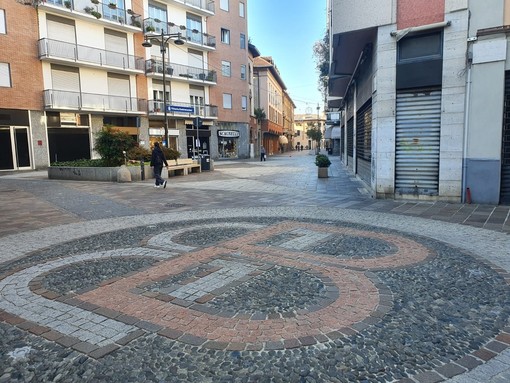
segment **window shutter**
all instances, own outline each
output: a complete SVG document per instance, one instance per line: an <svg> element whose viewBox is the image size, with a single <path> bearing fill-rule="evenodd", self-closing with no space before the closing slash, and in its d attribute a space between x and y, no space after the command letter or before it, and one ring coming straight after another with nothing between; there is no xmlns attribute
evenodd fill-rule
<svg viewBox="0 0 510 383"><path fill-rule="evenodd" d="M78 69L62 67L53 66L51 71L52 75L52 86L54 90L61 90L75 92L80 92L80 85L79 74Z"/></svg>

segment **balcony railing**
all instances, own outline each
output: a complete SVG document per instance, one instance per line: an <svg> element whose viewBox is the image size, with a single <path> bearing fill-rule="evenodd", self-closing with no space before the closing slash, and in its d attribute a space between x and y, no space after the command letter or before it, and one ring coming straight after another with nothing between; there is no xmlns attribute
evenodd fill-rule
<svg viewBox="0 0 510 383"><path fill-rule="evenodd" d="M199 9L208 11L212 13L216 12L215 11L215 6L213 1L209 0L174 0L175 2L190 6L195 7Z"/></svg>
<svg viewBox="0 0 510 383"><path fill-rule="evenodd" d="M179 102L175 102L167 101L167 115L172 116L182 116L186 117L199 116L207 118L214 118L218 116L218 107L211 105L198 105L189 103ZM148 106L149 114L156 115L164 115L164 101L160 100L148 100Z"/></svg>
<svg viewBox="0 0 510 383"><path fill-rule="evenodd" d="M143 63L144 59L141 57L100 49L92 47L75 44L62 41L44 38L39 40L39 59L52 58L56 58L97 65L102 67L104 66L120 68L126 70L143 71L144 67Z"/></svg>
<svg viewBox="0 0 510 383"><path fill-rule="evenodd" d="M172 22L167 22L154 18L146 18L143 22L144 33L150 35L157 35L162 33L167 34L174 34L181 33L183 39L189 42L206 47L212 48L216 48L216 38L206 33L203 33L195 29L188 29L184 26L180 26L176 25Z"/></svg>
<svg viewBox="0 0 510 383"><path fill-rule="evenodd" d="M141 28L140 15L135 14L129 10L124 9L117 6L112 3L103 3L97 0L45 0L39 5L49 4L78 12L88 14L97 18L107 20L121 24L139 28Z"/></svg>
<svg viewBox="0 0 510 383"><path fill-rule="evenodd" d="M137 113L139 114L147 112L147 102L146 100L129 97L109 95L78 92L55 90L44 90L44 104L46 109L56 109L79 110L94 112L100 112Z"/></svg>
<svg viewBox="0 0 510 383"><path fill-rule="evenodd" d="M183 65L181 64L170 63L165 66L166 71L166 75L172 76L173 78L177 78L208 82L213 83L217 83L217 71ZM145 70L145 74L163 74L163 64L161 59L154 58L146 61Z"/></svg>

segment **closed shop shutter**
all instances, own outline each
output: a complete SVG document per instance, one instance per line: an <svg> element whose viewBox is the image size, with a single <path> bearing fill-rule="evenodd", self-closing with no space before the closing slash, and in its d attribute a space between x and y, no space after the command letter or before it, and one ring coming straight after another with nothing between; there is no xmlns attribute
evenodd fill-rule
<svg viewBox="0 0 510 383"><path fill-rule="evenodd" d="M347 123L347 154L348 158L347 163L350 164L353 162L353 133L354 121L352 117Z"/></svg>
<svg viewBox="0 0 510 383"><path fill-rule="evenodd" d="M437 195L439 180L440 130L441 106L441 89L436 89L403 91L397 92L396 141L395 188L397 193L406 194L414 194Z"/></svg>
<svg viewBox="0 0 510 383"><path fill-rule="evenodd" d="M500 203L505 204L510 204L510 71L507 71L505 78L505 88L504 111L503 127L502 146L501 190L500 195Z"/></svg>
<svg viewBox="0 0 510 383"><path fill-rule="evenodd" d="M370 98L358 111L357 114L356 145L357 166L356 167L359 177L366 182L370 182L371 178L371 146L372 124L372 102Z"/></svg>
<svg viewBox="0 0 510 383"><path fill-rule="evenodd" d="M341 129L341 136L340 143L341 153L342 159L345 154L345 144L344 146L345 138L345 126L342 126Z"/></svg>

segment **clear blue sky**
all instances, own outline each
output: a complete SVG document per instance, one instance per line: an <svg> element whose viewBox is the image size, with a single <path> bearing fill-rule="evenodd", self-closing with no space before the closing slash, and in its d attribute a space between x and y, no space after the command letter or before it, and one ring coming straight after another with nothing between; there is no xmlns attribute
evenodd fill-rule
<svg viewBox="0 0 510 383"><path fill-rule="evenodd" d="M313 46L316 41L322 40L326 31L326 0L319 1L291 0L248 0L248 32L251 43L255 45L262 56L272 56L290 95L296 105L295 114L301 114L311 110L313 114L317 114L317 103L323 111L323 103L321 95L318 89L318 74L313 54Z"/></svg>

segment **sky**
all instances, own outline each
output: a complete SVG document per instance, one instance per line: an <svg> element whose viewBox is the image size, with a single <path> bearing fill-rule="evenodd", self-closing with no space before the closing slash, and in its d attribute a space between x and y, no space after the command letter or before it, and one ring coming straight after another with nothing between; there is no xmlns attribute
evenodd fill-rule
<svg viewBox="0 0 510 383"><path fill-rule="evenodd" d="M287 91L296 105L295 114L311 113L316 115L318 103L322 114L323 108L322 97L318 89L318 74L313 54L313 46L316 41L322 40L326 32L326 1L294 0L248 0L248 35L251 43L255 45L262 56L272 56L274 61L287 88Z"/></svg>

